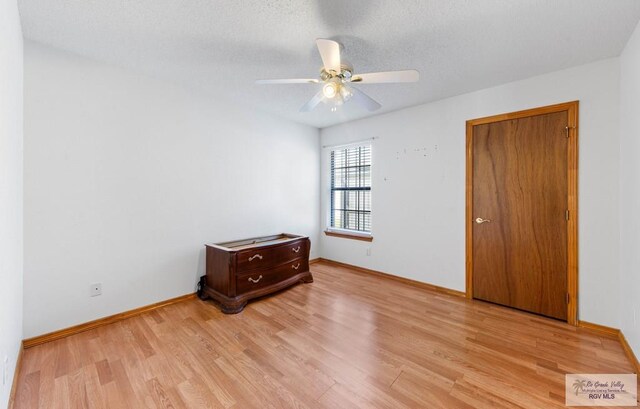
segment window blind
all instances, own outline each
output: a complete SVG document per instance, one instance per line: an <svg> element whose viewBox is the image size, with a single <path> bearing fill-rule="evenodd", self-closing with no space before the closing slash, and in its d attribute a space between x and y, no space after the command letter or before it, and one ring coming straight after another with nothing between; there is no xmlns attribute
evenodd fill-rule
<svg viewBox="0 0 640 409"><path fill-rule="evenodd" d="M330 227L334 228L366 232L371 232L371 173L372 159L371 144L367 145L338 148L331 151L331 204Z"/></svg>

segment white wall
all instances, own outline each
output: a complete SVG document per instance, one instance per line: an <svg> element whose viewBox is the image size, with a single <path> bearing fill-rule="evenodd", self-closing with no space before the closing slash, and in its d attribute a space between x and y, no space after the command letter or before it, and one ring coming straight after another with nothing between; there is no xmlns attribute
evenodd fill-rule
<svg viewBox="0 0 640 409"><path fill-rule="evenodd" d="M579 240L579 312L581 320L618 327L619 265L618 261L619 231L618 223L619 97L619 59L610 59L374 117L323 129L320 134L323 146L375 137L373 151L372 231L374 239L372 243L322 236L323 257L382 271L461 291L465 288L465 120L580 99ZM328 172L328 149L322 152L322 199L323 229L327 222L329 189ZM372 256L366 256L366 247L371 247Z"/></svg>
<svg viewBox="0 0 640 409"><path fill-rule="evenodd" d="M7 407L18 354L21 347L22 336L23 240L22 225L23 211L22 188L23 138L22 129L23 109L22 105L23 63L23 40L16 0L0 0L0 408ZM7 373L4 374L4 357L8 358Z"/></svg>
<svg viewBox="0 0 640 409"><path fill-rule="evenodd" d="M26 41L25 48L25 264L25 338L195 291L196 279L204 273L204 243L286 232L309 235L312 241L312 257L318 256L319 172L319 130L225 104L169 84ZM103 282L103 296L89 297L89 284Z"/></svg>
<svg viewBox="0 0 640 409"><path fill-rule="evenodd" d="M622 319L621 328L626 338L634 350L636 356L640 358L640 198L640 24L639 24L620 57L621 73L620 174L620 214L621 236L620 267L621 303L620 310Z"/></svg>

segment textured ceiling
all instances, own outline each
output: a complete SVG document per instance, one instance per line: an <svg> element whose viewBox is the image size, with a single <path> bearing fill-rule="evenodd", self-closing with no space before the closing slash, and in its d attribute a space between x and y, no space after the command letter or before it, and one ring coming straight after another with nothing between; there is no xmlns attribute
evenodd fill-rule
<svg viewBox="0 0 640 409"><path fill-rule="evenodd" d="M377 114L601 59L619 55L640 17L640 0L401 0L391 1L369 0L183 0L19 0L25 38L117 65L130 68L299 122L321 127L373 115L356 105L346 104L333 114L324 103L311 113L298 113L299 108L318 91L316 84L258 86L252 83L259 78L316 77L321 63L314 40L319 37L335 39L344 45L343 57L353 64L356 73L413 68L421 72L421 81L416 84L357 85L384 106Z"/></svg>

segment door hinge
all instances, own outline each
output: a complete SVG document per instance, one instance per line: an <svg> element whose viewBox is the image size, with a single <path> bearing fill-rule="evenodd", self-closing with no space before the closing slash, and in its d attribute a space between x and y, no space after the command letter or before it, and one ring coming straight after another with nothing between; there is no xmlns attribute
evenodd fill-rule
<svg viewBox="0 0 640 409"><path fill-rule="evenodd" d="M566 303L569 304L570 302L570 295L568 292L566 295Z"/></svg>
<svg viewBox="0 0 640 409"><path fill-rule="evenodd" d="M569 221L570 217L570 213L569 210L566 210L565 213L565 217L566 221Z"/></svg>
<svg viewBox="0 0 640 409"><path fill-rule="evenodd" d="M575 127L573 127L567 126L566 128L565 126L566 136L568 139L570 136L570 131L571 129L575 129Z"/></svg>

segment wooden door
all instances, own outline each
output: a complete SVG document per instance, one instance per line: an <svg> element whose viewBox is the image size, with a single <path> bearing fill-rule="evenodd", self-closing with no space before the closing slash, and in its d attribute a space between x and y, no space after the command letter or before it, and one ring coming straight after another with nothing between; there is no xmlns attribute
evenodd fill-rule
<svg viewBox="0 0 640 409"><path fill-rule="evenodd" d="M511 118L502 116L471 125L471 135L468 148L471 155L471 196L468 200L471 234L468 238L472 257L471 286L473 298L487 301L564 320L568 319L569 285L569 250L570 186L570 137L572 128L569 109L555 111L529 111L529 115L521 115Z"/></svg>

